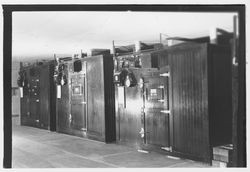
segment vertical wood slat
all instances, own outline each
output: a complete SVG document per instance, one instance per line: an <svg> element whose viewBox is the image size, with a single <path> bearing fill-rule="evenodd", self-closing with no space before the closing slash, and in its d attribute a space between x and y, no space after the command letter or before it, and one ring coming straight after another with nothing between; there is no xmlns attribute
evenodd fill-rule
<svg viewBox="0 0 250 172"><path fill-rule="evenodd" d="M204 151L203 154L205 161L209 162L210 160L211 162L211 155L210 136L209 129L210 131L209 124L210 124L209 117L209 105L208 103L209 99L209 95L208 74L208 67L209 69L208 59L210 55L208 50L208 46L207 44L203 44L203 46L200 52L199 51L201 58L202 56L201 65L201 73L202 83L201 81L202 87L202 111L201 113L203 117L202 124L204 132L203 136L202 137L203 143L203 147Z"/></svg>
<svg viewBox="0 0 250 172"><path fill-rule="evenodd" d="M57 96L56 91L56 86L54 82L54 64L55 66L54 62L49 65L49 73L50 79L49 77L50 87L49 97L50 101L50 106L49 104L50 108L49 108L50 110L50 130L52 131L56 131L56 94Z"/></svg>
<svg viewBox="0 0 250 172"><path fill-rule="evenodd" d="M39 101L40 106L40 110L39 115L40 115L39 119L43 126L40 127L43 128L49 129L50 115L53 115L51 114L50 113L50 97L49 99L50 91L50 84L54 84L49 82L51 76L49 74L49 65L45 65L47 66L41 66L39 71L40 71L39 83L40 89L39 88L40 99L40 103Z"/></svg>

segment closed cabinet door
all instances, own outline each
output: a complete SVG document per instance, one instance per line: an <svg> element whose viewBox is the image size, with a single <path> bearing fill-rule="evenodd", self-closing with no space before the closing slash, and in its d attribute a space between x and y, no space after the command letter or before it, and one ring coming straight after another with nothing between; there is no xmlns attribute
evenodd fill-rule
<svg viewBox="0 0 250 172"><path fill-rule="evenodd" d="M71 113L69 116L70 127L75 130L77 130L86 131L87 127L87 111L86 88L86 78L85 74L80 73L82 74L77 74L71 75Z"/></svg>
<svg viewBox="0 0 250 172"><path fill-rule="evenodd" d="M167 149L170 145L170 120L169 97L169 74L167 69L163 70L164 71L159 71L149 72L147 75L143 76L144 82L144 93L143 97L144 101L144 116L142 122L142 131L144 131L144 142L148 144L160 147L163 149Z"/></svg>

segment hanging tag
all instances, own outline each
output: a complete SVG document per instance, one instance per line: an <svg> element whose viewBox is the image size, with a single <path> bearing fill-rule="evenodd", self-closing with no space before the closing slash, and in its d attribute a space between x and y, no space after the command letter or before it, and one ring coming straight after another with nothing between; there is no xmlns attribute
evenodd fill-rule
<svg viewBox="0 0 250 172"><path fill-rule="evenodd" d="M118 104L124 105L123 106L123 108L127 107L125 105L125 93L124 86L119 86L118 89Z"/></svg>
<svg viewBox="0 0 250 172"><path fill-rule="evenodd" d="M20 89L20 97L23 98L23 87L19 87Z"/></svg>
<svg viewBox="0 0 250 172"><path fill-rule="evenodd" d="M61 85L57 85L57 98L61 98Z"/></svg>

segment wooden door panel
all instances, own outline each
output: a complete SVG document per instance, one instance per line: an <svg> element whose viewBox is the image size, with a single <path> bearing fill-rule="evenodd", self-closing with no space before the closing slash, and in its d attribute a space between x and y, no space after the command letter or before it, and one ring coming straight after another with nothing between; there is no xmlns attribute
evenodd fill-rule
<svg viewBox="0 0 250 172"><path fill-rule="evenodd" d="M96 86L93 87L88 89L92 91L90 93L89 91L88 102L88 114L90 114L88 117L88 132L91 134L98 135L102 135L103 125L103 118L100 114L104 114L104 109L101 107L104 107L104 98L100 93L100 88L96 88L98 87Z"/></svg>
<svg viewBox="0 0 250 172"><path fill-rule="evenodd" d="M86 122L85 107L86 105L74 103L75 104L71 104L71 108L73 109L71 114L72 116L72 128L78 130L86 129Z"/></svg>
<svg viewBox="0 0 250 172"><path fill-rule="evenodd" d="M94 57L87 60L86 64L87 68L86 66L87 93L87 115L88 113L87 120L88 126L87 128L88 134L96 138L101 138L105 136L105 115L109 115L110 114L105 114L105 100L104 93L105 95L104 86L104 77L103 60L102 58Z"/></svg>
<svg viewBox="0 0 250 172"><path fill-rule="evenodd" d="M147 115L146 125L147 133L147 143L163 147L168 147L169 145L169 135L168 137L169 130L168 126L169 120L168 114L160 113L158 112L160 111L157 111L153 112L148 112Z"/></svg>

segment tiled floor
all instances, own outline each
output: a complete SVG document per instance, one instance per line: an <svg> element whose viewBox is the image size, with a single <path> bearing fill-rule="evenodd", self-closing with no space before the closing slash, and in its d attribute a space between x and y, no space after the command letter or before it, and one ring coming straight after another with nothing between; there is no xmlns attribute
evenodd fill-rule
<svg viewBox="0 0 250 172"><path fill-rule="evenodd" d="M119 167L146 168L151 167L155 168L170 167L211 167L202 163L189 160L169 158L165 155L154 152L144 153L137 152L135 148L114 144L107 144L100 142L63 134L48 131L30 127L20 126L13 126L13 160L12 162L13 168L114 168Z"/></svg>

